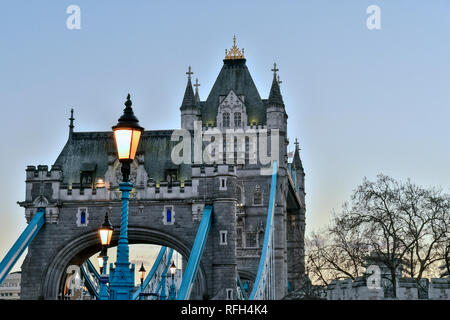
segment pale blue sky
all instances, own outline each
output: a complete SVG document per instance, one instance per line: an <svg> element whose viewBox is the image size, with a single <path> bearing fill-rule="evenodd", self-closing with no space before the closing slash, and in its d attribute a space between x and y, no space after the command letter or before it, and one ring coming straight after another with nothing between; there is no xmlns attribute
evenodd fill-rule
<svg viewBox="0 0 450 320"><path fill-rule="evenodd" d="M200 96L206 98L221 68L225 49L231 47L233 34L237 35L237 46L244 47L248 66L261 96L267 99L272 79L272 63L277 62L282 83L281 89L288 114L288 133L292 142L298 136L306 174L307 232L327 224L334 208L338 210L364 176L374 179L379 172L400 179L411 178L413 182L426 186L440 186L447 192L450 187L450 151L448 147L450 107L450 2L446 0L421 1L401 0L382 0L210 1L43 1L2 1L0 8L0 93L2 108L0 175L3 179L0 189L1 198L0 257L4 256L25 226L24 210L15 203L24 200L26 165L52 164L67 140L70 108L75 107L75 131L108 131L121 113L127 92L131 93L135 111L145 129L170 129L180 127L179 110L186 84L186 71L189 64L201 83ZM366 9L371 3L381 7L381 30L371 31L366 28ZM81 7L81 30L68 30L66 9L71 3Z"/></svg>

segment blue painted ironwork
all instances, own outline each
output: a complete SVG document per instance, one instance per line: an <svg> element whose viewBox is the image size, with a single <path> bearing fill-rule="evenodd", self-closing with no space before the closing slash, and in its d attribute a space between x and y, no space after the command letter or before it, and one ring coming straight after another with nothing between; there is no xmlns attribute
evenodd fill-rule
<svg viewBox="0 0 450 320"><path fill-rule="evenodd" d="M273 161L272 175L270 193L269 204L264 239L257 275L250 295L248 300L263 299L274 299L274 289L275 285L274 281L273 250L273 243L274 239L273 234L273 220L275 203L277 176L277 162Z"/></svg>
<svg viewBox="0 0 450 320"><path fill-rule="evenodd" d="M176 291L174 279L174 275L172 275L172 279L170 288L169 293L169 300L175 300L176 298Z"/></svg>
<svg viewBox="0 0 450 320"><path fill-rule="evenodd" d="M133 294L133 300L134 300L138 299L141 292L144 292L151 280L156 276L156 272L162 261L165 254L166 254L167 248L168 247L162 246L156 259L149 273L143 282L142 288L142 290L140 286Z"/></svg>
<svg viewBox="0 0 450 320"><path fill-rule="evenodd" d="M155 291L156 295L161 289L161 293L159 296L161 300L166 300L167 297L165 292L166 284L166 276L172 259L173 253L173 249L170 249L168 257L162 273L161 274L161 281L159 282Z"/></svg>
<svg viewBox="0 0 450 320"><path fill-rule="evenodd" d="M237 289L238 295L238 300L248 300L248 292L247 294L248 287L246 288L242 283L239 274L237 274L237 278L238 290Z"/></svg>
<svg viewBox="0 0 450 320"><path fill-rule="evenodd" d="M183 277L182 281L177 298L177 300L185 300L189 299L191 291L205 246L211 225L212 210L212 206L206 205L204 209L203 216L199 226L192 250Z"/></svg>
<svg viewBox="0 0 450 320"><path fill-rule="evenodd" d="M100 279L100 275L93 264L92 263L88 258L85 262L87 269L95 278L98 282Z"/></svg>
<svg viewBox="0 0 450 320"><path fill-rule="evenodd" d="M159 299L162 300L167 300L166 289L166 280L167 274L165 273L162 274L161 287L161 294L159 295Z"/></svg>
<svg viewBox="0 0 450 320"><path fill-rule="evenodd" d="M45 208L39 208L34 216L28 225L20 236L8 252L5 257L0 264L0 285L22 254L38 233L45 222Z"/></svg>
<svg viewBox="0 0 450 320"><path fill-rule="evenodd" d="M113 268L111 263L110 270L110 300L133 300L134 280L134 264L132 264L130 268L129 256L128 233L128 216L129 194L133 186L130 182L120 182L119 187L122 194L121 220L120 233L117 252L117 260L115 264L115 268Z"/></svg>

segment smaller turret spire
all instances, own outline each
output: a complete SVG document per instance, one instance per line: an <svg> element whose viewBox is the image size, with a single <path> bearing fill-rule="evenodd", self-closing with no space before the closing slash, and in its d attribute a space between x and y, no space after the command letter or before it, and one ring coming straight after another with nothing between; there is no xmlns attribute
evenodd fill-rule
<svg viewBox="0 0 450 320"><path fill-rule="evenodd" d="M280 84L279 79L279 77L277 80L277 71L280 71L277 67L276 63L274 63L274 68L270 70L273 71L273 80L270 92L268 101L269 105L274 105L284 107L284 103L282 97L279 84Z"/></svg>
<svg viewBox="0 0 450 320"><path fill-rule="evenodd" d="M196 102L195 97L192 86L191 80L191 76L193 73L191 70L191 66L189 66L188 72L185 73L188 75L188 80L184 96L180 110L181 109L185 109L189 107L193 107L196 106Z"/></svg>
<svg viewBox="0 0 450 320"><path fill-rule="evenodd" d="M299 145L299 143L296 137L295 142L295 149L293 161L294 168L297 170L303 170L302 162L300 158L299 152L300 150Z"/></svg>

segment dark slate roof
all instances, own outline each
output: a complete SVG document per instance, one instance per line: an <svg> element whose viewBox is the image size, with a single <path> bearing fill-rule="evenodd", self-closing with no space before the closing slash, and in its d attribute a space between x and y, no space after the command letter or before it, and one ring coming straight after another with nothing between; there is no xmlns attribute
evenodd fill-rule
<svg viewBox="0 0 450 320"><path fill-rule="evenodd" d="M116 152L114 144L112 132L74 132L67 142L54 164L61 166L63 173L63 183L80 183L80 170L85 170L88 168L95 168L96 177L104 177L108 167L108 155L115 155ZM156 181L161 181L165 180L165 169L178 169L181 180L186 180L191 178L191 170L189 165L183 165L179 166L174 164L171 159L171 153L173 146L177 144L177 141L171 141L171 137L173 130L161 130L157 131L145 131L142 136L137 153L144 154L144 166L150 178L152 178Z"/></svg>
<svg viewBox="0 0 450 320"><path fill-rule="evenodd" d="M274 74L274 76L270 92L268 100L268 104L271 105L279 106L284 107L284 104L281 93L278 80L276 78L276 74Z"/></svg>
<svg viewBox="0 0 450 320"><path fill-rule="evenodd" d="M182 110L188 108L195 107L196 105L196 100L192 87L191 80L192 79L188 78L188 82L186 88L185 93L180 110Z"/></svg>
<svg viewBox="0 0 450 320"><path fill-rule="evenodd" d="M247 110L248 120L250 123L255 121L259 124L266 124L266 109L263 103L245 62L245 59L230 59L228 60L224 60L224 64L218 76L206 101L201 104L202 108L202 120L204 124L209 123L215 123L219 104L219 95L227 96L231 89L238 95L245 95L245 105Z"/></svg>

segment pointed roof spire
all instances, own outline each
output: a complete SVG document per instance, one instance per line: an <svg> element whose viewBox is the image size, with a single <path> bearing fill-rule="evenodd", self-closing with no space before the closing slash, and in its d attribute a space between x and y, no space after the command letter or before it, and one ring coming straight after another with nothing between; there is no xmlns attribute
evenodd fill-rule
<svg viewBox="0 0 450 320"><path fill-rule="evenodd" d="M70 122L69 127L69 137L71 137L73 133L74 125L74 120L75 120L73 116L74 110L75 109L71 108L71 117L69 118Z"/></svg>
<svg viewBox="0 0 450 320"><path fill-rule="evenodd" d="M274 105L284 107L284 103L282 97L279 85L279 79L277 79L277 71L279 71L279 68L278 70L275 62L274 64L274 68L270 70L273 71L274 75L268 101L269 105Z"/></svg>
<svg viewBox="0 0 450 320"><path fill-rule="evenodd" d="M299 151L300 150L299 145L297 138L295 140L295 150L293 160L294 168L297 169L303 169L302 162L300 158Z"/></svg>
<svg viewBox="0 0 450 320"><path fill-rule="evenodd" d="M193 72L191 72L191 66L189 66L188 72L185 73L188 75L188 80L184 96L181 107L180 109L184 109L188 107L191 107L196 106L196 103L194 94L191 81L191 74L192 76Z"/></svg>
<svg viewBox="0 0 450 320"><path fill-rule="evenodd" d="M196 77L194 86L195 88L195 100L197 103L200 102L199 91L198 87L202 84L199 84L198 81L198 77L197 79Z"/></svg>

